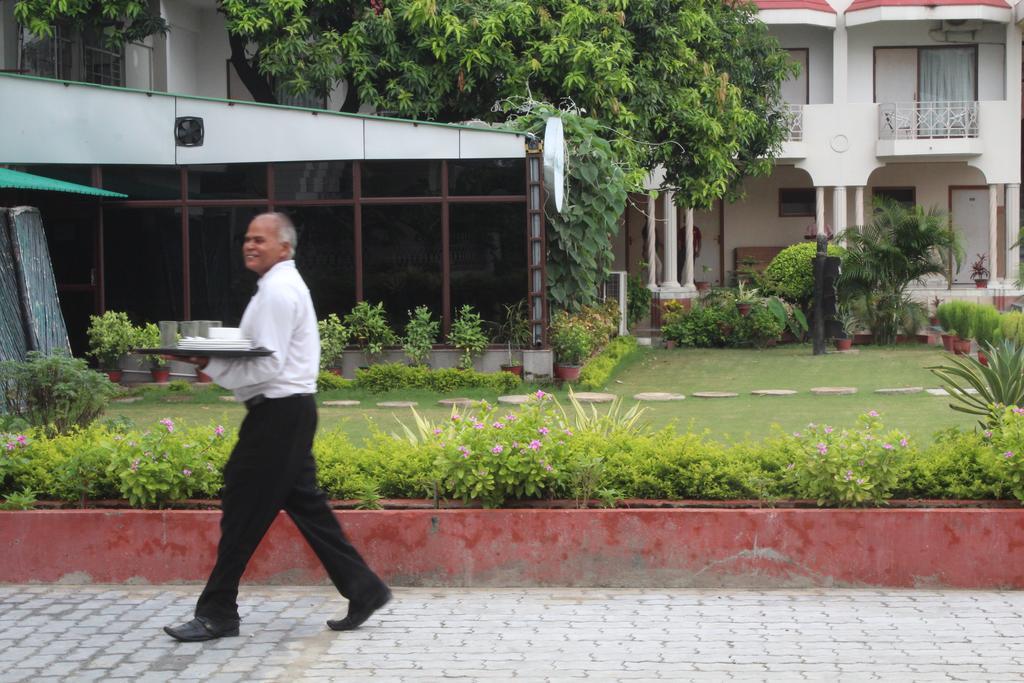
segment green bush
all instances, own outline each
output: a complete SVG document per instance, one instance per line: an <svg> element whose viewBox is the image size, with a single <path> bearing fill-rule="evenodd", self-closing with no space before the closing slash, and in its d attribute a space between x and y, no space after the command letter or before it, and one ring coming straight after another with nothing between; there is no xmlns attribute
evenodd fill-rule
<svg viewBox="0 0 1024 683"><path fill-rule="evenodd" d="M139 332L132 324L124 312L107 311L101 316L90 316L90 324L87 331L88 341L90 349L87 353L95 358L102 368L110 370L116 369L119 359L138 345L139 341Z"/></svg>
<svg viewBox="0 0 1024 683"><path fill-rule="evenodd" d="M992 305L978 304L973 309L971 321L971 337L981 346L992 343L1000 334L1001 324L1001 315Z"/></svg>
<svg viewBox="0 0 1024 683"><path fill-rule="evenodd" d="M440 327L440 322L432 319L432 314L428 306L420 306L410 313L403 340L403 350L406 356L416 365L423 365L429 357L433 346L437 339Z"/></svg>
<svg viewBox="0 0 1024 683"><path fill-rule="evenodd" d="M36 352L30 352L26 361L5 361L0 364L0 388L7 413L22 418L32 426L39 427L52 434L66 433L75 427L86 427L103 412L109 401L117 392L117 388L103 374L90 370L85 362L59 353L48 357Z"/></svg>
<svg viewBox="0 0 1024 683"><path fill-rule="evenodd" d="M322 371L318 373L317 382L317 391L322 392L340 390L350 388L354 384L352 380L346 379L332 372L326 372Z"/></svg>
<svg viewBox="0 0 1024 683"><path fill-rule="evenodd" d="M1012 311L1003 314L1000 319L1000 325L998 339L1015 342L1019 346L1024 346L1024 313Z"/></svg>
<svg viewBox="0 0 1024 683"><path fill-rule="evenodd" d="M519 378L509 372L482 373L471 370L447 369L434 370L421 366L410 366L394 363L385 363L357 370L354 386L375 394L404 389L423 389L442 393L446 393L467 388L479 388L492 389L501 393L506 393L516 388L520 382Z"/></svg>
<svg viewBox="0 0 1024 683"><path fill-rule="evenodd" d="M775 294L786 300L805 308L813 295L813 271L812 260L816 254L817 244L809 241L792 245L782 250L769 264L765 269L763 285L769 294ZM829 256L843 256L844 250L837 245L829 244L826 251Z"/></svg>
<svg viewBox="0 0 1024 683"><path fill-rule="evenodd" d="M693 347L722 347L732 345L738 340L733 333L741 323L741 318L734 303L720 304L709 301L698 300L688 311L682 309L677 315L673 315L662 327L663 336L684 346Z"/></svg>
<svg viewBox="0 0 1024 683"><path fill-rule="evenodd" d="M352 341L368 355L366 359L368 363L378 359L383 352L385 347L396 343L397 338L389 325L382 303L372 305L365 301L360 301L344 319L344 323L347 327Z"/></svg>
<svg viewBox="0 0 1024 683"><path fill-rule="evenodd" d="M627 277L627 326L632 329L636 324L649 315L653 293L648 287L646 281L639 275L634 274Z"/></svg>
<svg viewBox="0 0 1024 683"><path fill-rule="evenodd" d="M469 305L464 305L459 310L451 325L447 338L449 343L461 352L459 367L467 370L473 368L473 358L483 352L487 347L488 339L483 330L483 322L480 315Z"/></svg>
<svg viewBox="0 0 1024 683"><path fill-rule="evenodd" d="M336 313L331 313L325 319L318 321L318 330L321 348L320 363L320 370L322 371L341 366L345 348L348 344L352 332L341 321Z"/></svg>
<svg viewBox="0 0 1024 683"><path fill-rule="evenodd" d="M767 346L769 342L778 340L785 328L783 324L769 308L765 299L753 303L747 316L741 316L734 331L735 339L740 343L749 342L759 349Z"/></svg>
<svg viewBox="0 0 1024 683"><path fill-rule="evenodd" d="M635 337L627 336L614 338L599 354L589 360L580 371L579 386L584 389L600 389L606 385L612 373L627 359L637 351L637 343Z"/></svg>

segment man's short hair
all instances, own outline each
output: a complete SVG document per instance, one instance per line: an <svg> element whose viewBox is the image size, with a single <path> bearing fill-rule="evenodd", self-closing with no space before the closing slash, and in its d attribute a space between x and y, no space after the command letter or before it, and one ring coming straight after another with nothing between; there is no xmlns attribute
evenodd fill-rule
<svg viewBox="0 0 1024 683"><path fill-rule="evenodd" d="M277 230L278 240L289 245L290 249L289 258L294 258L297 249L298 241L297 232L291 220L286 214L279 212L265 212L253 218L254 221L261 218L271 218L275 223Z"/></svg>

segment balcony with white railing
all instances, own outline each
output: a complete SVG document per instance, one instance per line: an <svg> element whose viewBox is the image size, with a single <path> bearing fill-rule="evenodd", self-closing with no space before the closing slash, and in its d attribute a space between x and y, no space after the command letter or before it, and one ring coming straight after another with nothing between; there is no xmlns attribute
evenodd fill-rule
<svg viewBox="0 0 1024 683"><path fill-rule="evenodd" d="M778 159L782 161L803 159L806 155L804 143L804 104L785 104L782 112L787 124L787 136L784 142Z"/></svg>
<svg viewBox="0 0 1024 683"><path fill-rule="evenodd" d="M934 102L884 103L878 104L878 125L877 156L882 157L907 157L912 156L960 158L980 155L984 148L979 139L979 103L972 101L939 101Z"/></svg>

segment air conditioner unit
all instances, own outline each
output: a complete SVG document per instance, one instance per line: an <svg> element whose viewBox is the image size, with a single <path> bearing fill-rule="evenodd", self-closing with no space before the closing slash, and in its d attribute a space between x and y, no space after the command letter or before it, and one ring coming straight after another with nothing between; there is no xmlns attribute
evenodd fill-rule
<svg viewBox="0 0 1024 683"><path fill-rule="evenodd" d="M621 336L628 334L627 322L627 275L626 271L611 271L607 279L602 284L600 293L602 301L607 301L612 300L617 301L620 315L619 329L618 334Z"/></svg>
<svg viewBox="0 0 1024 683"><path fill-rule="evenodd" d="M980 20L966 19L951 19L941 21L941 30L948 33L962 33L978 31L982 28L984 22Z"/></svg>

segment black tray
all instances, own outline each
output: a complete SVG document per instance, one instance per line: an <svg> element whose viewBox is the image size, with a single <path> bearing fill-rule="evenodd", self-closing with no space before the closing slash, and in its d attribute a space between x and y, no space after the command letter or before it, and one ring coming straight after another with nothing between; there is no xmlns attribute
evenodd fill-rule
<svg viewBox="0 0 1024 683"><path fill-rule="evenodd" d="M246 350L234 349L189 349L173 347L169 348L144 348L134 349L134 353L146 355L169 355L183 357L195 356L200 357L233 358L240 357L262 357L272 355L274 351L261 347Z"/></svg>

